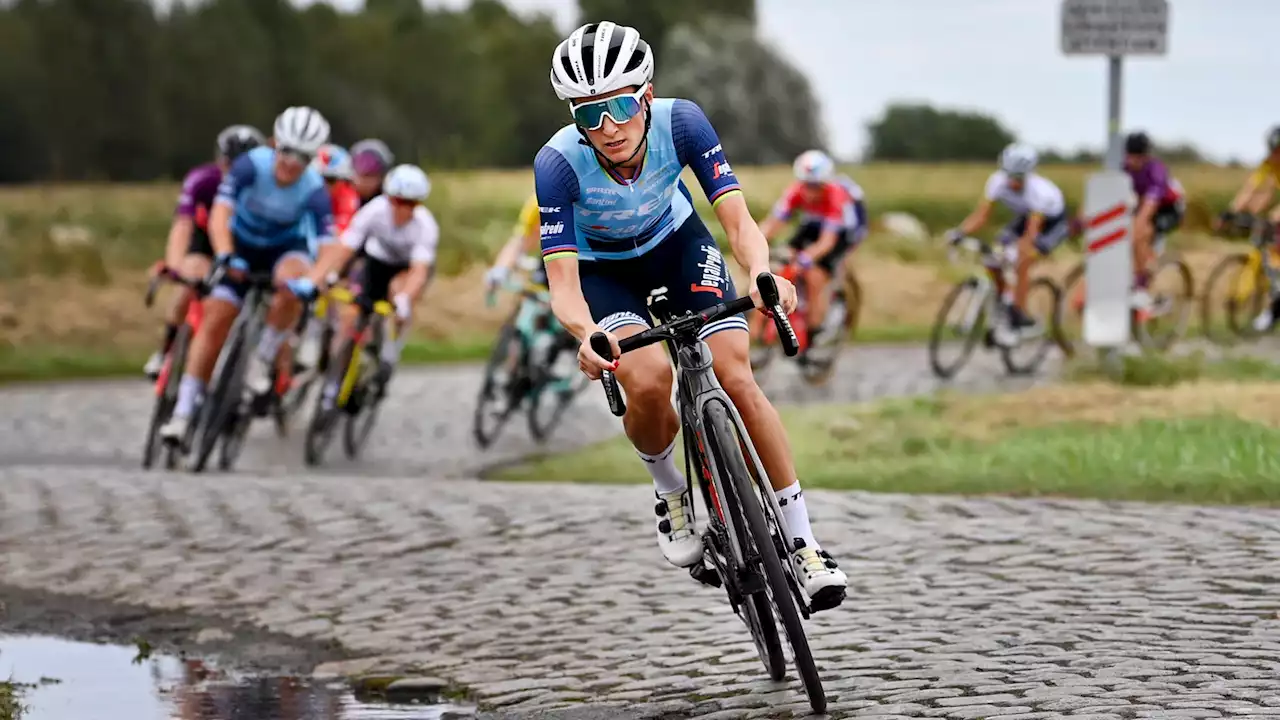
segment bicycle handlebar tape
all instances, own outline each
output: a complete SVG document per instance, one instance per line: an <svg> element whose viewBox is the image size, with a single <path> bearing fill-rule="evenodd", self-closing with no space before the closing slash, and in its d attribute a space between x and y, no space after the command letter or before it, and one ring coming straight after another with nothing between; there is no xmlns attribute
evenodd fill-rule
<svg viewBox="0 0 1280 720"><path fill-rule="evenodd" d="M611 371L602 371L601 380L608 402L610 410L614 416L620 417L625 414L626 407L616 379ZM590 345L595 353L605 359L614 359L611 347L607 336L597 331L590 338Z"/></svg>
<svg viewBox="0 0 1280 720"><path fill-rule="evenodd" d="M775 278L770 273L761 273L757 278L756 282L760 292L762 305L770 310L785 356L793 357L799 353L799 344L798 339L786 313L781 308L780 295Z"/></svg>

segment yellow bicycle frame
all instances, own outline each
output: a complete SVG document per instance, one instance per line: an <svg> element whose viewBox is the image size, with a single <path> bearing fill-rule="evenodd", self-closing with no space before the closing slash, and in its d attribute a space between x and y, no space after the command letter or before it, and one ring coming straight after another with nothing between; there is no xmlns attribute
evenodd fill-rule
<svg viewBox="0 0 1280 720"><path fill-rule="evenodd" d="M364 345L362 341L353 344L352 355L344 374L337 400L337 407L344 407L353 391L360 375ZM355 295L347 288L334 286L317 303L318 308L326 298L338 303L349 304L355 302ZM374 313L384 318L388 317L394 312L394 307L390 302L384 300L375 302L373 309ZM392 342L397 340L395 324L391 323L388 330Z"/></svg>

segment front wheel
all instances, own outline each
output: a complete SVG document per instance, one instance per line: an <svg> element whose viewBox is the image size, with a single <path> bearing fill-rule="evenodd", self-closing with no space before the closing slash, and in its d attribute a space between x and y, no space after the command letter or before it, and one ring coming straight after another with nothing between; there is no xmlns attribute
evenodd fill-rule
<svg viewBox="0 0 1280 720"><path fill-rule="evenodd" d="M149 469L163 450L166 457L166 469L173 469L177 455L176 448L161 441L159 437L159 428L168 421L176 404L178 390L186 361L187 349L191 335L191 327L184 323L179 329L173 342L163 371L165 375L163 386L158 389L144 450L142 468Z"/></svg>
<svg viewBox="0 0 1280 720"><path fill-rule="evenodd" d="M358 404L354 413L349 413L344 427L343 442L344 451L348 459L353 460L357 459L372 433L386 389L378 378L369 378L370 371L364 368L357 368L361 374L355 392L358 396ZM373 360L377 355L377 350L381 345L382 332L376 329L373 335L374 339L365 351L365 355L374 365L373 374L381 377L380 365Z"/></svg>
<svg viewBox="0 0 1280 720"><path fill-rule="evenodd" d="M1269 287L1258 250L1225 256L1210 272L1205 283L1201 304L1201 320L1202 330L1210 341L1223 346L1235 345L1241 338L1251 338L1257 335L1252 321L1261 314L1268 301ZM1220 308L1223 317L1216 317Z"/></svg>
<svg viewBox="0 0 1280 720"><path fill-rule="evenodd" d="M840 264L832 295L819 337L819 342L810 348L801 367L801 376L811 386L820 386L826 383L834 373L835 366L856 328L861 307L861 287L847 264Z"/></svg>
<svg viewBox="0 0 1280 720"><path fill-rule="evenodd" d="M789 578L782 564L784 558L779 552L770 523L766 519L761 497L748 471L739 440L726 408L721 403L711 403L706 406L704 422L707 442L724 487L729 488L740 510L740 519L744 524L755 551L746 551L748 567L757 557L764 574L767 589L754 595L765 596L772 602L766 603L752 599L751 603L762 610L771 603L781 621L792 649L797 670L814 712L820 715L826 711L827 701L821 681L802 623ZM781 652L771 653L766 665L772 677L774 658ZM769 647L768 637L756 640L758 647Z"/></svg>
<svg viewBox="0 0 1280 720"><path fill-rule="evenodd" d="M1001 348L1001 357L1008 373L1016 375L1033 374L1043 363L1052 347L1057 345L1061 291L1050 278L1041 277L1031 281L1027 297L1027 314L1035 323L1038 334L1032 337L1020 338L1014 346Z"/></svg>
<svg viewBox="0 0 1280 720"><path fill-rule="evenodd" d="M550 435L574 400L590 383L589 379L575 368L569 371L569 377L559 377L550 373L554 363L548 362L534 369L537 379L530 394L527 413L528 429L534 440L540 443L546 442ZM570 345L559 349L560 353L574 352Z"/></svg>
<svg viewBox="0 0 1280 720"><path fill-rule="evenodd" d="M1145 350L1165 352L1185 334L1194 300L1194 280L1189 266L1177 257L1165 257L1159 261L1149 283L1152 305L1143 318L1135 317L1134 330L1135 339Z"/></svg>
<svg viewBox="0 0 1280 720"><path fill-rule="evenodd" d="M942 379L948 379L954 376L967 362L983 333L986 323L986 303L991 289L976 275L958 283L946 297L939 311L930 335L929 348L930 364L936 376ZM944 353L957 339L961 343L956 356L948 361Z"/></svg>
<svg viewBox="0 0 1280 720"><path fill-rule="evenodd" d="M201 407L198 416L197 448L190 467L193 472L203 472L215 446L221 438L242 400L243 383L242 379L247 358L246 339L243 324L238 323L233 329L225 350L225 361L214 386Z"/></svg>
<svg viewBox="0 0 1280 720"><path fill-rule="evenodd" d="M1064 278L1061 285L1060 304L1058 312L1058 322L1055 333L1057 343L1067 357L1074 357L1079 349L1083 336L1083 321L1086 296L1086 287L1084 281L1085 265L1081 263L1075 266Z"/></svg>
<svg viewBox="0 0 1280 720"><path fill-rule="evenodd" d="M304 462L309 466L317 466L323 461L334 430L340 420L341 411L337 406L338 396L354 352L354 344L349 338L331 359L323 376L321 386L316 395L315 406L304 436Z"/></svg>
<svg viewBox="0 0 1280 720"><path fill-rule="evenodd" d="M473 435L480 448L485 449L491 445L519 403L515 396L515 389L511 385L519 380L522 373L518 365L512 372L503 372L503 366L508 364L514 346L519 340L513 317L501 329L485 369L482 384L473 418Z"/></svg>

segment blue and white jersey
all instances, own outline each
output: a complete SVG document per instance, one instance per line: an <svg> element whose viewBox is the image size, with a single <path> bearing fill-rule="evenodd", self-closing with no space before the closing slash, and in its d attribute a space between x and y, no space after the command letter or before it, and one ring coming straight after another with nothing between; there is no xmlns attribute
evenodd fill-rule
<svg viewBox="0 0 1280 720"><path fill-rule="evenodd" d="M541 219L541 245L544 262L575 255L580 260L617 260L638 257L654 249L694 213L691 196L679 177L684 167L691 167L712 207L740 188L715 132L702 110L693 102L680 99L654 99L651 108L652 118L644 160L632 181L603 166L592 148L582 143L582 137L575 125L568 125L555 134L539 152L534 165L536 191Z"/></svg>
<svg viewBox="0 0 1280 720"><path fill-rule="evenodd" d="M234 161L219 187L216 202L234 206L231 229L237 243L263 248L315 246L327 243L332 239L334 222L330 198L322 178L316 170L308 167L298 181L287 187L280 187L275 178L274 168L275 150L268 147L258 147L242 155Z"/></svg>

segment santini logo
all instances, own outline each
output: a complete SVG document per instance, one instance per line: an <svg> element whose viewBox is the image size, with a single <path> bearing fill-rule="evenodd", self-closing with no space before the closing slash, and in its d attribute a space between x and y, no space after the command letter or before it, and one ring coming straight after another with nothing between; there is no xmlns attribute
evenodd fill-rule
<svg viewBox="0 0 1280 720"><path fill-rule="evenodd" d="M543 237L557 235L564 231L564 222L557 222L553 224L545 223L540 226L540 236Z"/></svg>

